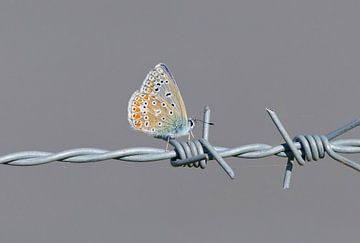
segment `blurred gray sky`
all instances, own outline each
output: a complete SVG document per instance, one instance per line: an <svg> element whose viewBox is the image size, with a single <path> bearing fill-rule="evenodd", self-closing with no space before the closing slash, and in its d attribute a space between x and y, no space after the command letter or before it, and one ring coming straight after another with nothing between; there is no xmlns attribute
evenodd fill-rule
<svg viewBox="0 0 360 243"><path fill-rule="evenodd" d="M173 1L110 1L76 0L54 1L44 0L14 1L2 0L0 4L0 137L2 154L26 150L55 151L79 147L92 147L115 149L136 146L164 147L164 143L130 129L127 119L127 102L132 93L139 88L148 70L161 61L166 63L172 71L179 85L190 116L201 117L203 106L208 103L212 110L212 121L217 124L210 129L210 140L215 145L230 147L251 143L279 144L283 141L265 112L265 107L274 108L292 135L303 133L326 133L354 119L359 117L360 1L307 0L303 1ZM359 242L359 174L327 158L319 162L296 168L290 190L281 191L285 159L273 157L259 160L227 159L238 177L232 182L214 162L205 169L172 168L167 161L143 164L132 164L115 161L79 165L56 163L34 167L1 166L0 173L0 226L1 242L87 242L255 242ZM345 136L359 138L360 134L357 129Z"/></svg>

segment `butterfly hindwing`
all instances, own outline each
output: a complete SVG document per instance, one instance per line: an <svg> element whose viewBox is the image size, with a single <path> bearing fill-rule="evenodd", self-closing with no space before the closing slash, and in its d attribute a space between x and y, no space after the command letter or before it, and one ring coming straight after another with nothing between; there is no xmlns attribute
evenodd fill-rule
<svg viewBox="0 0 360 243"><path fill-rule="evenodd" d="M177 125L180 119L179 115L175 109L175 108L171 106L169 102L158 96L154 94L141 93L138 91L136 91L131 98L129 102L128 113L128 119L130 123L134 129L139 130L148 134L158 136L156 135L164 136L168 135L170 136L175 134Z"/></svg>

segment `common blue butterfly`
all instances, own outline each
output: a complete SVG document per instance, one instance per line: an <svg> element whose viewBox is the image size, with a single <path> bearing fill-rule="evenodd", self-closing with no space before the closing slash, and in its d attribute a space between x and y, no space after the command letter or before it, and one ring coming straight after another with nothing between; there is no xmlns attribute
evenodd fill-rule
<svg viewBox="0 0 360 243"><path fill-rule="evenodd" d="M134 92L129 101L128 108L128 119L131 126L133 128L153 136L168 139L188 135L191 131L195 124L193 119L187 117L186 108L178 87L174 78L165 64L160 63L153 68L147 75L141 87L141 89Z"/></svg>

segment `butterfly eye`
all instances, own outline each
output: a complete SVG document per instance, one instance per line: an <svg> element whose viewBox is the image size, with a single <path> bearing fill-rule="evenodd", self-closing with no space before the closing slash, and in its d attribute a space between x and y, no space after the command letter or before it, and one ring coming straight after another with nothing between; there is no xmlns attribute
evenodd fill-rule
<svg viewBox="0 0 360 243"><path fill-rule="evenodd" d="M170 110L169 113L169 115L173 115L173 111Z"/></svg>
<svg viewBox="0 0 360 243"><path fill-rule="evenodd" d="M155 88L154 91L157 92L159 91L159 88Z"/></svg>
<svg viewBox="0 0 360 243"><path fill-rule="evenodd" d="M159 82L155 84L158 86L162 86L161 85Z"/></svg>
<svg viewBox="0 0 360 243"><path fill-rule="evenodd" d="M189 119L189 121L190 127L194 127L194 125L195 125L193 120L191 119Z"/></svg>
<svg viewBox="0 0 360 243"><path fill-rule="evenodd" d="M175 103L170 104L174 107L175 107Z"/></svg>
<svg viewBox="0 0 360 243"><path fill-rule="evenodd" d="M166 107L166 105L164 102L162 103L161 104L162 107Z"/></svg>
<svg viewBox="0 0 360 243"><path fill-rule="evenodd" d="M167 80L165 80L165 83L168 84L170 82Z"/></svg>
<svg viewBox="0 0 360 243"><path fill-rule="evenodd" d="M155 132L155 130L157 129L153 128L152 127L151 132Z"/></svg>
<svg viewBox="0 0 360 243"><path fill-rule="evenodd" d="M147 106L148 104L148 102L144 102L144 105Z"/></svg>
<svg viewBox="0 0 360 243"><path fill-rule="evenodd" d="M167 97L171 97L172 93L171 95L171 92L168 92L164 95Z"/></svg>
<svg viewBox="0 0 360 243"><path fill-rule="evenodd" d="M144 116L144 120L148 120L148 116Z"/></svg>
<svg viewBox="0 0 360 243"><path fill-rule="evenodd" d="M160 80L160 83L163 84L164 82L164 80Z"/></svg>
<svg viewBox="0 0 360 243"><path fill-rule="evenodd" d="M167 119L164 117L160 118L164 121Z"/></svg>
<svg viewBox="0 0 360 243"><path fill-rule="evenodd" d="M156 101L152 101L152 105L156 106L154 105L156 105Z"/></svg>
<svg viewBox="0 0 360 243"><path fill-rule="evenodd" d="M147 121L144 123L145 127L148 127L149 126L149 122Z"/></svg>
<svg viewBox="0 0 360 243"><path fill-rule="evenodd" d="M162 122L158 122L158 126L162 126Z"/></svg>

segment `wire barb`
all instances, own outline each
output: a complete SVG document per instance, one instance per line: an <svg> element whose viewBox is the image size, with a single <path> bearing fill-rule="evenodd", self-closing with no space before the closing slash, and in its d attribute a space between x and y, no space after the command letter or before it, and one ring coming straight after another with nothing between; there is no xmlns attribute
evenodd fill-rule
<svg viewBox="0 0 360 243"><path fill-rule="evenodd" d="M360 171L360 165L340 155L333 151L332 147L329 141L360 125L360 121L356 120L339 128L332 132L326 135L299 135L292 139L288 133L275 112L267 108L266 110L291 151L291 153L288 157L288 159L283 182L283 189L289 189L291 179L294 157L300 166L305 165L305 161L316 161L320 159L325 157L325 152L329 154L333 159L350 167L355 170ZM297 149L296 142L300 143L300 151Z"/></svg>
<svg viewBox="0 0 360 243"><path fill-rule="evenodd" d="M19 166L32 166L55 162L81 163L98 162L112 159L130 162L152 162L161 160L170 159L171 165L175 167L184 166L199 168L204 169L210 160L216 160L223 170L228 174L230 178L234 178L234 172L224 159L228 157L245 158L249 159L264 158L272 155L287 158L287 163L283 183L283 189L289 188L295 159L299 165L305 165L306 162L320 160L327 154L335 160L355 170L360 172L360 165L340 154L360 153L360 139L344 139L333 141L336 138L350 130L360 125L360 120L355 120L325 135L300 135L296 136L292 139L275 112L271 110L267 109L267 111L278 130L284 139L285 143L273 147L267 144L249 144L231 148L217 147L210 144L208 140L209 136L210 120L210 109L206 105L204 115L204 120L201 138L185 142L170 139L169 143L174 147L174 151L169 151L162 149L147 147L137 147L111 151L95 148L80 148L67 150L56 153L37 151L24 151L0 156L0 164Z"/></svg>
<svg viewBox="0 0 360 243"><path fill-rule="evenodd" d="M208 142L209 132L209 125L211 125L210 118L210 110L208 106L205 106L203 127L203 131L202 138L197 140L185 142L179 142L173 139L170 140L170 144L174 146L177 156L177 158L171 160L171 164L176 167L181 166L198 167L204 169L209 159L209 153L212 159L215 159L218 163L229 176L232 179L234 179L235 175L232 169L226 162L218 153L214 147ZM176 160L178 158L181 160Z"/></svg>

